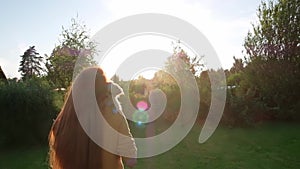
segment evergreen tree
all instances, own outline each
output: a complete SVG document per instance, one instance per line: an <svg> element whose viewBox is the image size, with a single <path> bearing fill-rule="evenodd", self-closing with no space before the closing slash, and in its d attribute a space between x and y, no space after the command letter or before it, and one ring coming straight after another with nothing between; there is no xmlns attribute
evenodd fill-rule
<svg viewBox="0 0 300 169"><path fill-rule="evenodd" d="M22 61L21 59L20 65L19 72L21 72L22 78L23 79L25 80L33 77L37 77L41 75L43 71L43 69L41 65L42 59L42 58L37 51L36 52L35 46L31 46L23 53L25 54L21 55Z"/></svg>

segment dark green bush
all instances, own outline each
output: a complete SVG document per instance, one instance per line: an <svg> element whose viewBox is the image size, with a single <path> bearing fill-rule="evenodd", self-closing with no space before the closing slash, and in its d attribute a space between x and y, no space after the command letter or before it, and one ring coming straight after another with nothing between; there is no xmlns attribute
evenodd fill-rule
<svg viewBox="0 0 300 169"><path fill-rule="evenodd" d="M8 84L0 84L0 129L1 133L0 140L0 144L5 145L29 145L42 144L47 142L47 136L51 125L56 114L58 110L58 107L54 105L54 98L55 94L46 81L37 78L24 81L17 82L13 81Z"/></svg>
<svg viewBox="0 0 300 169"><path fill-rule="evenodd" d="M234 124L245 124L252 125L262 121L274 120L281 121L299 121L300 118L299 89L300 82L299 77L300 74L295 65L289 61L275 60L263 60L258 58L249 63L240 73L231 74L227 77L228 83L236 88L228 90L226 110L224 121L228 120Z"/></svg>

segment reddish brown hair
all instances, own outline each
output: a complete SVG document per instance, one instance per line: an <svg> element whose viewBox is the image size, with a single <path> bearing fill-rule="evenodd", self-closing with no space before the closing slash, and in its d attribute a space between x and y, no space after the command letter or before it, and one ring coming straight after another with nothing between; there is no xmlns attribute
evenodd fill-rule
<svg viewBox="0 0 300 169"><path fill-rule="evenodd" d="M101 148L90 139L81 126L77 117L73 103L72 92L72 88L70 88L65 101L64 105L61 110L59 114L53 124L51 130L49 134L49 148L50 146L49 155L49 162L52 169L101 169ZM102 69L98 68L87 68L90 69L96 69L97 73L95 82L95 86L97 86L95 90L98 104L102 102L100 101L105 98L106 93L107 89L107 81ZM101 111L101 105L100 108Z"/></svg>

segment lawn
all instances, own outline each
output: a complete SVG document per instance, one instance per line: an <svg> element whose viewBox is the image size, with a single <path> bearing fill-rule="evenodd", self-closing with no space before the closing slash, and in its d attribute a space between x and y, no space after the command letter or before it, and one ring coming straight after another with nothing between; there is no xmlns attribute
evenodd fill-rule
<svg viewBox="0 0 300 169"><path fill-rule="evenodd" d="M197 143L201 127L196 125L182 142L168 152L151 158L139 159L136 169L199 169L199 168L220 169L296 169L300 168L300 124L276 123L259 125L252 128L237 128L219 127L211 138L204 144ZM30 149L20 148L11 150L1 150L0 155L0 169L38 169L47 168L47 147L35 147Z"/></svg>

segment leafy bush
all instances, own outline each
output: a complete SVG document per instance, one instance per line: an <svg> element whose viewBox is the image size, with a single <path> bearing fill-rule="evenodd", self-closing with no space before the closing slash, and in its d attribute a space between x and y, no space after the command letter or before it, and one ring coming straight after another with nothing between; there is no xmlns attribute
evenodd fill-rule
<svg viewBox="0 0 300 169"><path fill-rule="evenodd" d="M227 108L225 113L227 120L230 116L236 122L233 124L241 123L253 125L258 122L269 120L284 120L294 121L299 120L299 90L299 73L295 71L295 65L288 61L268 60L264 60L260 58L256 58L243 69L244 70L236 74L230 74L227 79L230 84L235 86L235 88L228 90L227 101Z"/></svg>
<svg viewBox="0 0 300 169"><path fill-rule="evenodd" d="M35 144L46 143L48 133L54 117L58 110L58 109L54 104L54 91L51 90L47 82L37 78L19 82L12 81L8 84L0 84L0 130L1 130L0 143L6 145Z"/></svg>

